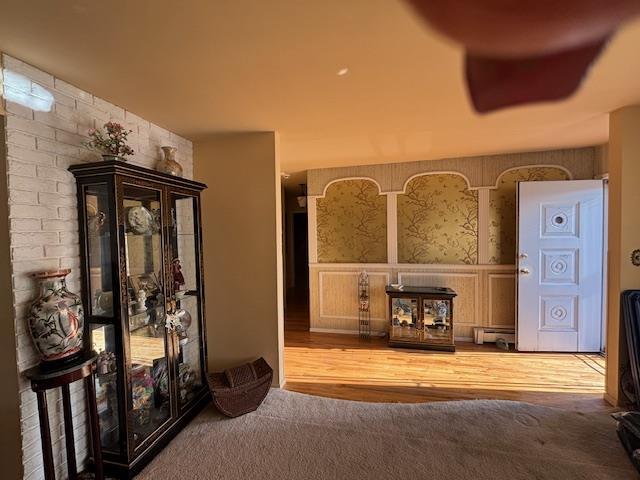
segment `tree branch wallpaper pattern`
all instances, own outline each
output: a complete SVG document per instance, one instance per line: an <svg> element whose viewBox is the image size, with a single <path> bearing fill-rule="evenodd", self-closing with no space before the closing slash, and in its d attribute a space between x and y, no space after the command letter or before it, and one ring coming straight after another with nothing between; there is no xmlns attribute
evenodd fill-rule
<svg viewBox="0 0 640 480"><path fill-rule="evenodd" d="M465 177L454 174L430 174L414 178L407 184L405 193L398 195L398 262L403 263L436 264L477 264L478 223L478 192L469 190Z"/></svg>
<svg viewBox="0 0 640 480"><path fill-rule="evenodd" d="M570 180L569 174L565 170L555 167L525 167L508 171L499 177L497 189L490 190L489 196L490 200L489 219L489 263L509 265L515 262L517 240L516 235L516 182L530 181Z"/></svg>
<svg viewBox="0 0 640 480"><path fill-rule="evenodd" d="M387 263L387 196L380 195L376 184L369 180L343 180L330 185L324 198L317 198L317 241L318 263Z"/></svg>

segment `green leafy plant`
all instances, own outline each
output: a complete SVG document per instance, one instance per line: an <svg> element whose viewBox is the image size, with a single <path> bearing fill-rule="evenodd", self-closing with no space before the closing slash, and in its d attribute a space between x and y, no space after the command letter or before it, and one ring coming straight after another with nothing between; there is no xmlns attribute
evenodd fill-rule
<svg viewBox="0 0 640 480"><path fill-rule="evenodd" d="M89 148L97 150L103 154L123 157L134 154L134 149L127 144L127 139L129 134L134 131L128 130L118 123L114 122L108 122L104 124L103 129L89 129L88 136L92 139L85 144Z"/></svg>

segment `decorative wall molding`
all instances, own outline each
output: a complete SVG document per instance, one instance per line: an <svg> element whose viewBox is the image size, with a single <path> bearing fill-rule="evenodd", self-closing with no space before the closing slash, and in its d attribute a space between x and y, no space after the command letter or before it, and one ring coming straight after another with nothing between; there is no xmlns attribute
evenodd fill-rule
<svg viewBox="0 0 640 480"><path fill-rule="evenodd" d="M398 260L398 222L397 199L397 193L389 193L387 196L387 259L388 263L395 264Z"/></svg>
<svg viewBox="0 0 640 480"><path fill-rule="evenodd" d="M531 166L559 166L571 173L572 179L593 179L595 175L605 173L599 165L600 145L581 148L567 149L455 158L386 164L331 168L309 170L307 176L307 190L309 196L323 196L326 188L330 184L344 179L365 178L376 182L382 194L402 192L407 181L413 176L431 173L454 173L464 176L472 189L486 187L495 188L500 174L511 168Z"/></svg>
<svg viewBox="0 0 640 480"><path fill-rule="evenodd" d="M318 292L319 312L319 317L330 319L339 319L358 320L357 309L357 287L355 290L354 296L352 300L355 306L353 315L346 314L342 315L337 315L326 313L325 310L324 299L326 287L326 278L332 276L353 276L353 285L356 286L359 273L359 271L321 271L319 273ZM385 278L385 285L390 283L390 273L386 272L377 272L367 271L369 277L381 276ZM386 315L383 317L371 317L371 321L377 321L386 322L387 320ZM360 270L366 270L366 267Z"/></svg>
<svg viewBox="0 0 640 480"><path fill-rule="evenodd" d="M308 256L310 264L317 262L318 258L317 245L317 212L316 197L307 197L308 231L308 250L309 248Z"/></svg>
<svg viewBox="0 0 640 480"><path fill-rule="evenodd" d="M478 191L478 264L488 264L490 256L489 251L489 215L490 203L489 188L480 188Z"/></svg>

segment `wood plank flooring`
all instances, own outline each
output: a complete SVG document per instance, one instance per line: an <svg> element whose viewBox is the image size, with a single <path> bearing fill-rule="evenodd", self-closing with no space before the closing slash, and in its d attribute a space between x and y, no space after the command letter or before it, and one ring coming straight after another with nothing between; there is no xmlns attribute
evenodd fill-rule
<svg viewBox="0 0 640 480"><path fill-rule="evenodd" d="M285 333L285 364L286 390L343 399L378 402L422 402L476 399L496 399L515 400L580 411L612 411L611 407L603 400L605 362L603 356L592 354L558 354L507 352L497 349L492 343L481 346L470 343L459 343L456 353L423 351L389 348L384 338L363 339L349 335L311 333L300 328L300 316L298 311L291 326Z"/></svg>

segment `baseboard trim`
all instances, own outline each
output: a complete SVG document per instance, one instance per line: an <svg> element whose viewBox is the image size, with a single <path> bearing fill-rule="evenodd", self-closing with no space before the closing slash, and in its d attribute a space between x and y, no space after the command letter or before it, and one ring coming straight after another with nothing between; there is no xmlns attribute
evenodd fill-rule
<svg viewBox="0 0 640 480"><path fill-rule="evenodd" d="M603 395L603 399L612 406L615 407L619 406L618 405L618 403L617 399L616 399L607 393L605 392Z"/></svg>

